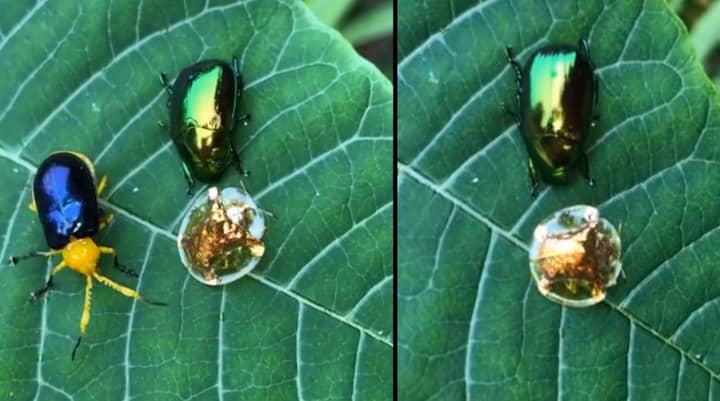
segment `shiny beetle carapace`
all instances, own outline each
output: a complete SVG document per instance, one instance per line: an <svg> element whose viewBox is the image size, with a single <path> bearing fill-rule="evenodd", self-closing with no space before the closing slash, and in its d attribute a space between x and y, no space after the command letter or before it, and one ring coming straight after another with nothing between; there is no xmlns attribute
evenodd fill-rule
<svg viewBox="0 0 720 401"><path fill-rule="evenodd" d="M532 188L531 193L535 195L539 178L550 184L567 184L569 179L568 174L571 169L579 164L586 179L593 185L589 172L589 163L583 145L595 120L594 112L597 100L597 83L586 40L581 40L577 47L550 45L539 49L521 70L520 64L514 59L510 48L506 48L508 59L517 74L517 96L520 124L529 156L528 163Z"/></svg>
<svg viewBox="0 0 720 401"><path fill-rule="evenodd" d="M169 96L168 105L170 113L169 132L183 162L183 171L188 184L188 194L194 182L193 177L204 182L216 181L229 165L234 165L242 174L246 174L241 166L239 157L230 137L237 123L247 124L250 115L239 115L238 106L243 90L241 77L238 66L238 59L234 58L232 67L226 62L219 60L204 60L187 67L182 70L172 85L164 73L160 76Z"/></svg>
<svg viewBox="0 0 720 401"><path fill-rule="evenodd" d="M84 155L79 153L62 151L50 154L39 166L35 175L32 189L33 201L29 208L37 213L50 251L34 252L22 256L9 258L12 265L30 257L61 255L63 259L55 267L44 286L31 294L31 299L36 300L48 292L52 285L52 277L66 267L84 276L86 281L84 303L80 324L80 333L71 354L73 358L89 323L92 287L93 279L127 296L153 304L163 304L150 301L131 289L121 285L102 275L98 265L101 254L113 255L114 266L123 272L137 277L136 273L119 263L116 251L110 247L97 245L91 237L107 225L112 219L112 214L104 212L99 208L97 197L104 189L107 181L105 176L97 186L93 163Z"/></svg>

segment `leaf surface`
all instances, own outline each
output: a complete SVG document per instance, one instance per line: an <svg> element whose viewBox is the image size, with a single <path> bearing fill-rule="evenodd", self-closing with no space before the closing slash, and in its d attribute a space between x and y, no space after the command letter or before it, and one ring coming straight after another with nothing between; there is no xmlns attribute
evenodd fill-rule
<svg viewBox="0 0 720 401"><path fill-rule="evenodd" d="M720 345L715 339L720 323L718 251L720 242L720 113L717 94L698 63L681 23L663 0L578 2L574 1L515 0L460 1L400 1L398 89L399 108L398 281L398 340L399 388L403 400L691 400L720 398L717 378L720 371ZM552 43L574 43L586 36L599 78L599 122L586 141L595 188L575 174L569 186L542 187L537 199L530 198L525 144L514 119L502 110L515 104L515 76L505 57L505 46L512 46L522 64L540 47ZM622 228L624 279L609 290L606 302L587 309L564 308L541 297L529 275L527 248L535 225L554 210L576 204L598 205L601 215Z"/></svg>
<svg viewBox="0 0 720 401"><path fill-rule="evenodd" d="M27 303L28 293L42 285L55 261L35 260L0 269L0 355L6 361L0 368L0 400L19 400L375 400L384 398L392 389L392 182L389 173L392 157L392 86L375 68L358 56L340 35L319 23L300 1L182 1L129 2L86 1L3 2L0 17L0 63L5 79L0 80L0 165L4 190L0 192L1 259L46 247L37 217L27 210L29 187L35 168L49 152L66 149L83 152L95 161L98 175L108 175L109 187L101 204L116 215L112 224L95 238L98 243L116 248L122 262L142 272L136 281L111 268L111 260L102 260L103 273L153 299L168 302L168 307L154 307L128 299L98 284L94 286L91 322L74 364L69 358L79 327L85 280L68 270L57 275L50 297L39 303ZM176 229L191 200L187 197L179 159L166 131L156 123L167 119L166 96L158 78L161 71L174 78L182 68L206 57L229 60L238 55L245 86L241 110L253 114L250 126L238 128L232 137L250 177L242 180L261 206L279 216L270 220L264 240L268 251L252 275L222 288L208 287L188 277L176 250ZM230 169L219 184L238 186L241 177ZM195 186L199 195L207 187Z"/></svg>

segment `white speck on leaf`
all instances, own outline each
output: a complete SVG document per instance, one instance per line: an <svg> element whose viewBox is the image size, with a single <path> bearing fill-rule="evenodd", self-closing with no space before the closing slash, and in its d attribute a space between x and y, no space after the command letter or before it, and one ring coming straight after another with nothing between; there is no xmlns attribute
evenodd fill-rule
<svg viewBox="0 0 720 401"><path fill-rule="evenodd" d="M472 183L476 183L480 180L478 179L480 178L476 177L472 179Z"/></svg>
<svg viewBox="0 0 720 401"><path fill-rule="evenodd" d="M92 111L98 113L96 112L100 112L100 109L94 101L91 105Z"/></svg>
<svg viewBox="0 0 720 401"><path fill-rule="evenodd" d="M132 191L134 193L138 192L139 190L139 188L138 187L134 187Z"/></svg>
<svg viewBox="0 0 720 401"><path fill-rule="evenodd" d="M15 173L19 173L19 169L17 168L13 168L12 172L13 171Z"/></svg>
<svg viewBox="0 0 720 401"><path fill-rule="evenodd" d="M435 72L430 71L429 80L430 83L437 84L439 83L439 81L436 77L434 73Z"/></svg>

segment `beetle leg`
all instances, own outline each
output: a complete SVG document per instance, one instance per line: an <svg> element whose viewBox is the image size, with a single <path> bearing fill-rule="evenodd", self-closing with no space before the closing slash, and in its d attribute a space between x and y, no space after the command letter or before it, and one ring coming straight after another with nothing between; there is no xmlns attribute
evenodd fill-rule
<svg viewBox="0 0 720 401"><path fill-rule="evenodd" d="M187 191L187 196L191 196L192 194L192 189L194 185L194 180L191 173L190 172L189 168L185 162L182 162L182 166L183 172L186 182L188 186Z"/></svg>
<svg viewBox="0 0 720 401"><path fill-rule="evenodd" d="M528 168L530 180L531 188L531 197L534 197L533 198L537 196L537 190L539 182L538 177L537 171L534 166L532 159L528 158Z"/></svg>
<svg viewBox="0 0 720 401"><path fill-rule="evenodd" d="M586 38L581 38L578 42L578 46L581 52L581 54L590 65L591 69L593 72L593 78L596 92L597 88L597 75L594 73L596 68L592 60L590 53L589 44Z"/></svg>
<svg viewBox="0 0 720 401"><path fill-rule="evenodd" d="M98 246L100 252L104 254L109 254L113 256L113 266L122 272L130 276L134 277L138 277L138 273L134 270L125 266L125 265L119 263L117 253L114 248L103 246Z"/></svg>
<svg viewBox="0 0 720 401"><path fill-rule="evenodd" d="M67 265L63 260L55 266L51 275L51 277L58 273L60 271L64 268L68 266Z"/></svg>
<svg viewBox="0 0 720 401"><path fill-rule="evenodd" d="M250 173L242 168L240 159L236 149L234 145L231 143L230 145L235 167L241 175L245 176L249 176Z"/></svg>
<svg viewBox="0 0 720 401"><path fill-rule="evenodd" d="M98 231L102 230L108 226L113 219L114 215L101 209L100 212L100 216L99 227Z"/></svg>
<svg viewBox="0 0 720 401"><path fill-rule="evenodd" d="M508 61L512 67L515 73L516 77L516 98L518 110L520 108L522 88L521 84L522 78L521 68L518 62L514 58L513 51L512 53L512 48L508 46L506 49L506 54Z"/></svg>
<svg viewBox="0 0 720 401"><path fill-rule="evenodd" d="M237 56L233 56L233 61L232 59L233 65L233 71L235 75L238 86L238 88L242 88L243 86L242 75L241 77L240 69L239 60Z"/></svg>
<svg viewBox="0 0 720 401"><path fill-rule="evenodd" d="M591 178L589 170L589 160L586 154L583 153L581 157L582 157L582 162L583 174L585 178L590 186L594 186L595 185L595 181Z"/></svg>
<svg viewBox="0 0 720 401"><path fill-rule="evenodd" d="M586 38L582 37L584 38L580 38L578 42L578 46L581 50L582 51L582 55L588 59L590 58L589 48L589 44Z"/></svg>
<svg viewBox="0 0 720 401"><path fill-rule="evenodd" d="M81 342L82 337L85 333L90 319L90 314L92 291L92 277L88 275L86 277L86 283L84 301L83 309L81 317L80 326L80 334L78 338L71 354L71 360L75 359L76 352Z"/></svg>
<svg viewBox="0 0 720 401"><path fill-rule="evenodd" d="M17 256L12 256L8 259L13 266L24 260L30 258L43 256L48 257L59 254L63 251L61 250L51 250L47 251L41 251L31 252L25 255Z"/></svg>
<svg viewBox="0 0 720 401"><path fill-rule="evenodd" d="M167 99L166 105L169 109L171 106L171 102L173 91L172 92L172 87L165 73L161 73L160 75L161 81L163 87L169 95Z"/></svg>
<svg viewBox="0 0 720 401"><path fill-rule="evenodd" d="M599 86L598 81L598 77L595 73L596 68L592 60L590 53L589 44L586 38L581 38L578 42L578 47L581 51L581 55L583 56L590 65L593 72L593 85L594 105L597 109L598 101L598 90Z"/></svg>
<svg viewBox="0 0 720 401"><path fill-rule="evenodd" d="M143 297L138 293L131 289L121 285L98 273L94 271L93 277L101 283L126 296L138 300L154 305L164 306L168 305L166 303L158 302L149 300Z"/></svg>
<svg viewBox="0 0 720 401"><path fill-rule="evenodd" d="M40 288L30 293L30 301L34 302L39 300L49 291L52 286L52 276L51 276L44 285Z"/></svg>
<svg viewBox="0 0 720 401"><path fill-rule="evenodd" d="M26 187L30 192L31 196L31 200L29 204L28 205L28 209L33 212L36 213L37 213L37 206L35 200L34 192L30 186L28 184Z"/></svg>
<svg viewBox="0 0 720 401"><path fill-rule="evenodd" d="M107 181L108 181L106 174L101 180L97 187L96 192L97 192L97 196L100 197L105 189L107 185Z"/></svg>
<svg viewBox="0 0 720 401"><path fill-rule="evenodd" d="M162 85L169 95L172 95L172 88L166 75L164 72L160 72L161 83Z"/></svg>
<svg viewBox="0 0 720 401"><path fill-rule="evenodd" d="M241 97L242 89L244 85L240 71L239 60L236 55L233 58L233 71L235 75L238 89L236 92L237 96L236 102L239 103ZM245 114L237 117L235 123L240 123L247 126L251 118L251 114Z"/></svg>
<svg viewBox="0 0 720 401"><path fill-rule="evenodd" d="M36 301L40 299L51 289L52 285L53 276L67 266L65 262L61 260L54 268L50 276L44 286L39 289L30 293L30 301Z"/></svg>
<svg viewBox="0 0 720 401"><path fill-rule="evenodd" d="M594 71L594 65L590 62L593 69L593 86L594 104L594 108L597 109L599 102L599 96L598 98L599 88L598 76ZM595 118L597 119L597 115Z"/></svg>

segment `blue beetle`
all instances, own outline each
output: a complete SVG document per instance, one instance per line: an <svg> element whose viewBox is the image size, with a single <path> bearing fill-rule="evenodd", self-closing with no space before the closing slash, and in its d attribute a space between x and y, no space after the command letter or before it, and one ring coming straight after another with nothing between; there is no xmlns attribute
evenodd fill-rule
<svg viewBox="0 0 720 401"><path fill-rule="evenodd" d="M50 250L42 252L33 252L23 256L9 258L12 265L30 257L61 255L63 260L57 264L43 287L31 293L31 299L37 300L50 290L53 276L66 267L86 277L84 305L80 323L80 334L70 356L74 359L76 351L89 323L92 286L93 279L127 296L156 305L165 304L150 301L131 289L121 285L102 275L98 265L101 254L113 255L115 267L129 275L138 276L135 272L120 264L115 249L105 246L99 246L91 238L112 220L112 214L103 212L99 207L97 198L106 186L107 180L104 176L96 189L96 180L93 163L84 155L79 153L63 151L50 154L38 167L33 184L33 202L29 207L37 213L44 232L45 238Z"/></svg>

